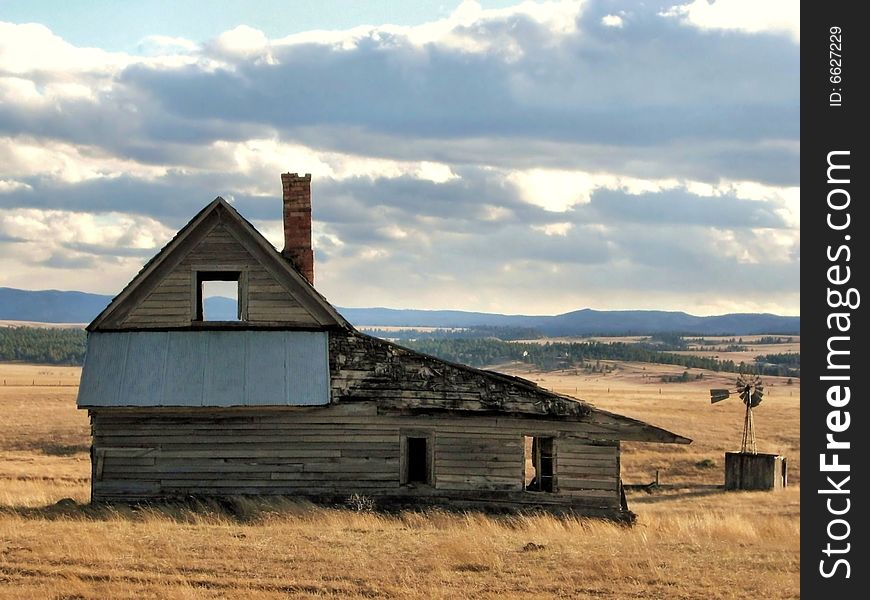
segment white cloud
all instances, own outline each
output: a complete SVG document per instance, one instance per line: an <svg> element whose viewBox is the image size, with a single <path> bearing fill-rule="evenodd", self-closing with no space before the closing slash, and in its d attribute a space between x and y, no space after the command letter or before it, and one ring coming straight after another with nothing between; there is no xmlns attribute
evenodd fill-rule
<svg viewBox="0 0 870 600"><path fill-rule="evenodd" d="M30 289L69 289L114 294L120 290L150 256L174 235L173 231L153 219L116 213L98 215L55 210L13 209L0 211L0 238L7 237L16 241L9 244L0 244L0 259L4 265L0 272L0 285Z"/></svg>
<svg viewBox="0 0 870 600"><path fill-rule="evenodd" d="M166 243L175 232L152 218L116 213L95 214L53 210L25 209L13 209L0 212L0 232L42 246L43 252L50 254L64 244L85 244L104 248L108 255L116 247L147 249L157 249Z"/></svg>
<svg viewBox="0 0 870 600"><path fill-rule="evenodd" d="M410 233L408 229L403 228L396 224L392 224L378 229L379 233L390 239L401 240L408 238Z"/></svg>
<svg viewBox="0 0 870 600"><path fill-rule="evenodd" d="M596 187L594 175L583 172L574 172L544 169L532 169L524 171L511 172L506 179L517 186L524 200L553 212L562 212L566 211L576 204L589 202L592 192Z"/></svg>
<svg viewBox="0 0 870 600"><path fill-rule="evenodd" d="M208 46L222 56L237 59L244 59L259 58L269 63L273 61L270 52L271 42L262 31L245 25L240 25L233 29L222 33L215 38Z"/></svg>
<svg viewBox="0 0 870 600"><path fill-rule="evenodd" d="M32 189L31 185L21 182L12 180L8 180L0 179L0 194L11 192L15 190L28 189Z"/></svg>
<svg viewBox="0 0 870 600"><path fill-rule="evenodd" d="M584 204L589 202L593 193L598 189L620 190L635 195L677 188L682 184L674 178L662 179L645 179L625 176L613 173L574 171L547 169L531 169L511 172L507 175L506 180L518 187L524 200L553 212L563 212L578 204Z"/></svg>
<svg viewBox="0 0 870 600"><path fill-rule="evenodd" d="M0 137L0 176L21 178L26 177L43 177L66 183L74 183L94 179L110 177L118 177L122 175L151 179L165 175L167 171L166 167L145 164L115 156L100 148L69 144L48 139L29 137Z"/></svg>
<svg viewBox="0 0 870 600"><path fill-rule="evenodd" d="M78 72L92 70L104 70L121 67L132 61L127 54L109 52L96 48L80 48L68 43L42 24L30 23L21 25L0 21L0 71L13 74L23 74L37 71Z"/></svg>
<svg viewBox="0 0 870 600"><path fill-rule="evenodd" d="M768 32L784 32L790 35L795 42L800 42L800 3L796 0L769 0L762 2L754 0L695 0L690 4L673 6L662 15L679 18L683 22L703 29L718 30L737 30L751 33Z"/></svg>
<svg viewBox="0 0 870 600"><path fill-rule="evenodd" d="M444 183L451 180L460 178L451 169L449 165L428 161L422 161L414 172L416 178L423 180L431 181L437 183Z"/></svg>
<svg viewBox="0 0 870 600"><path fill-rule="evenodd" d="M532 226L532 230L542 231L545 235L552 236L566 236L574 226L574 224L569 222L561 222L557 223L552 223L540 226Z"/></svg>
<svg viewBox="0 0 870 600"><path fill-rule="evenodd" d="M44 98L79 97L93 97L97 92L111 90L116 83L114 79L124 68L138 64L161 68L175 68L196 63L204 70L215 68L216 63L196 53L197 46L186 40L157 35L145 38L140 46L143 51L142 56L119 52L111 52L99 48L81 47L68 43L45 26L37 23L18 24L0 21L0 80L31 77L40 85L30 93L33 97L40 96ZM14 85L14 81L7 81L4 86L8 88Z"/></svg>
<svg viewBox="0 0 870 600"><path fill-rule="evenodd" d="M703 197L713 197L731 195L740 199L762 201L771 201L779 205L777 212L789 227L796 229L800 227L800 188L795 186L782 187L766 185L751 181L733 181L723 180L715 184L693 181L685 182L685 189L690 193Z"/></svg>
<svg viewBox="0 0 870 600"><path fill-rule="evenodd" d="M507 36L494 35L493 31L486 28L486 24L498 21L507 22L518 17L527 17L545 28L554 36L564 36L576 32L576 20L585 2L573 1L523 2L514 6L496 9L483 9L479 3L473 0L464 0L448 17L416 26L378 25L365 25L338 31L318 30L298 33L272 41L274 47L304 44L317 44L328 45L334 49L353 50L364 40L371 40L382 43L408 44L419 49L433 43L441 47L468 52L483 52L490 51L516 58L523 53L516 41Z"/></svg>
<svg viewBox="0 0 870 600"><path fill-rule="evenodd" d="M490 204L484 204L482 207L482 218L486 221L496 222L505 220L512 216L513 212L509 209L502 206L498 206Z"/></svg>
<svg viewBox="0 0 870 600"><path fill-rule="evenodd" d="M139 51L148 56L158 56L180 52L185 53L197 52L201 49L199 45L192 41L186 38L161 35L149 35L142 39L138 45Z"/></svg>
<svg viewBox="0 0 870 600"><path fill-rule="evenodd" d="M605 16L601 19L601 23L606 26L611 27L619 28L623 27L624 23L622 18L618 15L609 14Z"/></svg>
<svg viewBox="0 0 870 600"><path fill-rule="evenodd" d="M785 264L795 261L795 250L799 247L800 235L799 230L777 230L765 228L761 228L738 232L731 230L717 229L711 228L710 232L711 238L716 239L716 244L723 256L733 259L737 264L752 264L756 265L767 264Z"/></svg>
<svg viewBox="0 0 870 600"><path fill-rule="evenodd" d="M442 183L458 177L447 164L428 161L400 161L334 152L321 151L299 144L283 142L275 139L252 139L241 142L220 141L213 144L216 153L211 154L211 159L221 155L227 163L225 167L243 174L263 175L253 179L263 181L250 191L259 194L271 194L274 190L269 183L276 173L285 172L289 169L300 173L311 173L315 179L326 178L341 180L355 177L380 178L395 178L405 176L438 183Z"/></svg>

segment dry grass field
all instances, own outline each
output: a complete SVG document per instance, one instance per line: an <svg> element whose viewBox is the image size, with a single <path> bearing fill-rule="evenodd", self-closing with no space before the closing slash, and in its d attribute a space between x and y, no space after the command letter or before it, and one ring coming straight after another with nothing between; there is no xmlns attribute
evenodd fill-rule
<svg viewBox="0 0 870 600"><path fill-rule="evenodd" d="M109 598L497 598L662 599L799 598L799 386L775 380L756 416L760 450L787 453L792 486L779 493L722 492L723 452L739 446L743 404L733 399L711 407L706 389L731 384L731 377L680 384L661 384L657 379L668 367L628 364L603 377L564 372L544 374L517 372L545 386L590 400L601 407L644 419L694 439L691 446L635 444L626 446L623 462L625 483L648 483L658 468L667 489L652 494L634 492L628 502L639 518L634 528L599 521L546 516L504 517L436 512L383 515L288 502L237 501L228 506L88 507L88 420L74 405L75 387L55 385L75 382L79 369L37 366L0 365L0 410L0 598L104 599Z"/></svg>
<svg viewBox="0 0 870 600"><path fill-rule="evenodd" d="M749 335L745 336L700 336L716 345L706 346L690 342L687 350L666 350L667 352L679 355L689 355L748 363L752 363L757 356L771 354L800 353L800 336L794 335ZM578 343L589 342L612 343L636 343L648 341L650 336L576 336L570 337L539 338L519 341L523 343L545 344L550 343ZM758 343L765 337L791 338L791 341L776 344ZM735 339L741 340L740 345L746 350L735 351L727 349L731 344L735 344Z"/></svg>

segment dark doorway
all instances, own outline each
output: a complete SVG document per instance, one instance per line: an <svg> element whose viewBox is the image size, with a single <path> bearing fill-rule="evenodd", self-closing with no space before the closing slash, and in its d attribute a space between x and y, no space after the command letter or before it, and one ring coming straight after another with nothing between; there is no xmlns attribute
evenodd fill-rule
<svg viewBox="0 0 870 600"><path fill-rule="evenodd" d="M406 481L409 483L429 483L428 448L428 440L424 437L407 437L407 474Z"/></svg>
<svg viewBox="0 0 870 600"><path fill-rule="evenodd" d="M524 440L525 456L524 487L527 491L554 492L554 462L554 445L552 437L525 436Z"/></svg>

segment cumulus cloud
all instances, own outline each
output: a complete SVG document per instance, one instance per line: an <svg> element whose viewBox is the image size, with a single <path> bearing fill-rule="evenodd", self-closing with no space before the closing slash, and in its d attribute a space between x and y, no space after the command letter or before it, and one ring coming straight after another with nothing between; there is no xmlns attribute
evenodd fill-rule
<svg viewBox="0 0 870 600"><path fill-rule="evenodd" d="M130 58L123 54L109 52L96 48L79 48L62 39L45 26L37 23L15 24L0 21L0 73L18 75L42 72L84 72L96 70L104 71L118 68L130 63Z"/></svg>
<svg viewBox="0 0 870 600"><path fill-rule="evenodd" d="M415 26L369 25L341 31L304 32L273 39L244 23L205 42L154 34L142 39L136 55L74 46L41 25L0 23L0 256L5 262L0 285L117 291L154 251L216 194L226 197L276 244L281 244L279 172L312 172L319 287L337 304L553 312L581 307L660 308L797 311L799 276L799 20L793 10L744 9L739 1L646 4L589 0L582 2L529 2L491 10L466 0L444 19Z"/></svg>
<svg viewBox="0 0 870 600"><path fill-rule="evenodd" d="M271 43L263 32L245 25L240 25L233 29L222 33L206 45L206 50L218 57L229 61L240 60L250 60L263 61L269 64L274 64L269 49Z"/></svg>
<svg viewBox="0 0 870 600"><path fill-rule="evenodd" d="M769 32L782 32L792 37L795 42L800 41L800 3L796 0L778 0L759 3L752 0L695 0L688 4L673 6L662 14L677 18L686 24L709 30L733 30L752 33Z"/></svg>
<svg viewBox="0 0 870 600"><path fill-rule="evenodd" d="M549 145L548 152L534 154L539 165L552 167L579 146L619 169L662 168L667 159L696 179L709 179L712 171L727 170L731 179L796 180L794 151L781 143L797 139L798 51L775 35L743 35L738 42L708 35L652 7L623 11L624 29L617 38L601 20L613 15L613 3L529 3L506 9L485 11L466 2L448 19L420 28L375 26L330 34L342 43L324 44L317 35L271 40L250 27L240 26L203 45L202 51L162 57L101 56L103 62L75 59L80 68L90 68L75 86L51 88L55 81L7 81L20 100L0 108L0 129L15 133L37 127L76 143L100 142L142 161L165 154L167 144L202 144L255 137L304 138L308 144L350 153L348 138L359 133L367 147L357 154L388 153L412 140L484 163L528 158L527 147ZM458 34L493 46L459 49L449 41ZM437 150L427 149L420 160L431 160ZM516 47L508 57L503 48Z"/></svg>
<svg viewBox="0 0 870 600"><path fill-rule="evenodd" d="M198 51L201 47L192 41L182 37L155 34L147 36L140 41L138 47L141 54L148 56L160 56Z"/></svg>

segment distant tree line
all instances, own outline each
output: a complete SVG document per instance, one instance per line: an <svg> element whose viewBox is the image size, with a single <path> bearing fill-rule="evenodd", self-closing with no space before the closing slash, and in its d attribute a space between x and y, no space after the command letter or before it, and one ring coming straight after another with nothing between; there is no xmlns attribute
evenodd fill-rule
<svg viewBox="0 0 870 600"><path fill-rule="evenodd" d="M714 371L795 377L800 377L800 353L770 354L757 357L756 362L746 363L662 351L662 347L680 346L678 340L660 335L653 339L638 343L571 342L525 343L497 339L497 335L514 336L518 339L533 339L529 334L535 331L523 328L477 327L463 331L470 336L472 330L479 336L486 333L488 337L424 338L401 340L401 344L412 349L447 360L481 367L511 361L521 361L545 370L565 368L584 368L590 372L606 372L607 366L599 362L605 360L657 363L682 366L688 369L705 369ZM0 361L14 361L53 364L79 365L83 362L86 345L86 331L79 329L56 328L11 327L0 329ZM385 338L396 332L383 331Z"/></svg>
<svg viewBox="0 0 870 600"><path fill-rule="evenodd" d="M689 371L685 371L679 375L662 375L660 379L662 382L669 383L685 383L694 380L703 380L703 372L699 372L694 375L690 375Z"/></svg>
<svg viewBox="0 0 870 600"><path fill-rule="evenodd" d="M760 363L770 363L799 369L800 365L800 353L780 353L778 354L770 354L757 356L756 361Z"/></svg>
<svg viewBox="0 0 870 600"><path fill-rule="evenodd" d="M86 345L86 332L80 329L58 328L54 329L27 327L0 327L0 361L14 361L62 365L79 365L83 362Z"/></svg>
<svg viewBox="0 0 870 600"><path fill-rule="evenodd" d="M646 342L639 342L650 349L663 351L668 350L674 351L679 350L686 350L689 346L684 336L678 333L671 333L665 332L663 333L655 333L648 337Z"/></svg>
<svg viewBox="0 0 870 600"><path fill-rule="evenodd" d="M470 339L493 338L509 341L514 340L532 340L544 337L542 332L534 328L513 326L476 326L464 328L434 328L430 330L410 329L384 329L367 327L362 330L370 335L403 343L410 340L453 339Z"/></svg>
<svg viewBox="0 0 870 600"><path fill-rule="evenodd" d="M610 360L666 364L715 371L794 377L800 377L800 370L786 365L737 362L691 355L681 355L652 349L646 344L618 342L611 343L593 342L553 342L541 344L503 341L491 339L432 339L401 342L406 347L447 360L479 367L511 361L525 362L544 370L585 366L589 361Z"/></svg>

